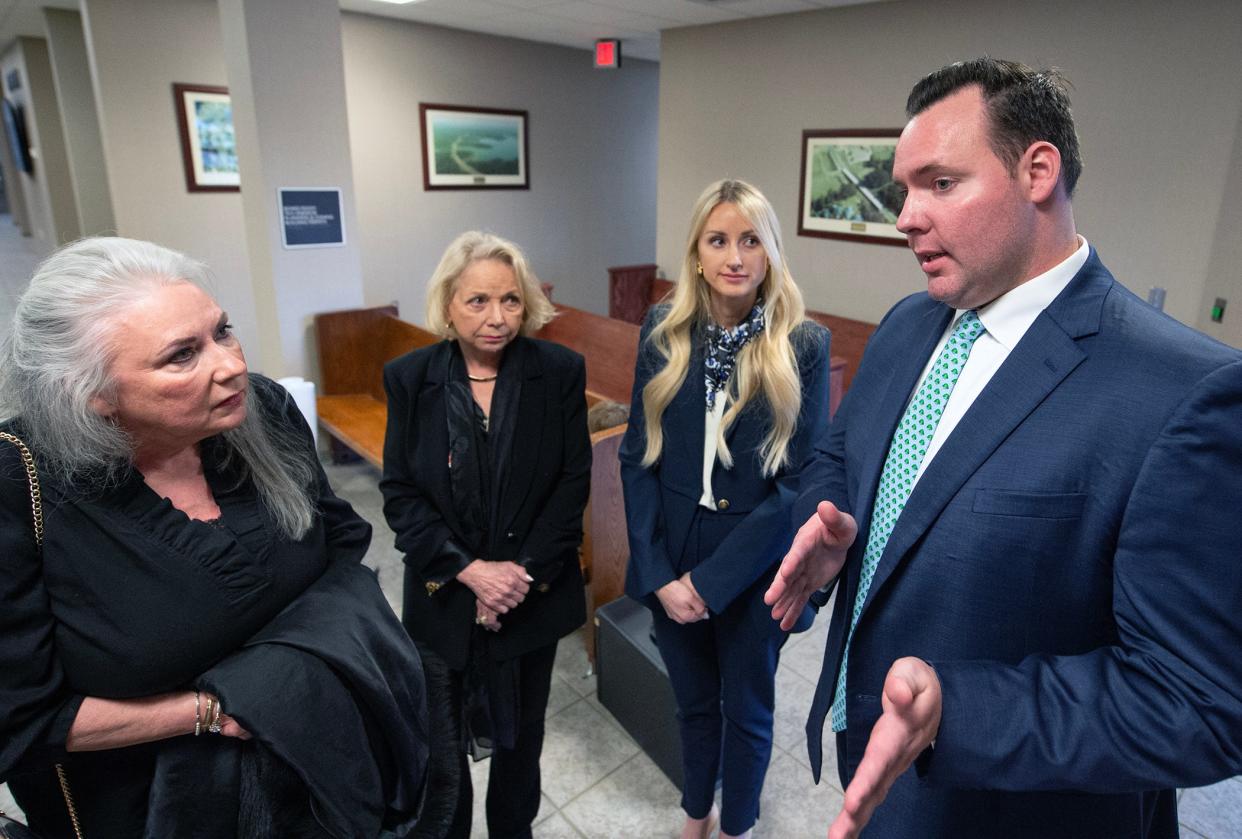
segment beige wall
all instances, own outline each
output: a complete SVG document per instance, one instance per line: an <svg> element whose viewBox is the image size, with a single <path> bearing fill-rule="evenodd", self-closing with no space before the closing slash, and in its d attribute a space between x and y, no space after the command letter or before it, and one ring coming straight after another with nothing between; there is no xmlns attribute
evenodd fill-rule
<svg viewBox="0 0 1242 839"><path fill-rule="evenodd" d="M80 234L69 172L59 108L46 41L42 38L20 37L0 60L0 77L7 78L13 69L20 74L21 88L10 91L5 81L5 96L23 107L27 133L34 165L32 174L17 171L15 166L12 173L22 193L27 227L25 232L34 238L40 251L50 252L57 244L77 238Z"/></svg>
<svg viewBox="0 0 1242 839"><path fill-rule="evenodd" d="M314 339L313 315L323 311L363 306L361 263L356 228L338 0L220 0L219 5L229 73L233 122L236 133L249 264L262 343L249 356L251 367L274 377L294 375L314 379L317 373L317 350ZM339 189L344 243L331 248L285 249L278 192L283 187L332 187ZM315 84L307 84L308 56L314 56Z"/></svg>
<svg viewBox="0 0 1242 839"><path fill-rule="evenodd" d="M554 283L556 300L599 312L607 312L607 266L651 261L654 255L656 177L658 65L630 60L616 73L593 70L590 52L352 14L343 15L346 79L365 289L369 304L397 301L406 319L424 321L425 285L446 245L461 231L479 226L514 240L526 251L539 278ZM419 102L528 110L529 191L423 191Z"/></svg>
<svg viewBox="0 0 1242 839"><path fill-rule="evenodd" d="M101 139L80 14L73 10L45 8L43 12L55 85L63 126L66 151L78 225L81 235L107 234L115 230Z"/></svg>
<svg viewBox="0 0 1242 839"><path fill-rule="evenodd" d="M173 82L226 85L227 81L218 13L215 0L83 0L83 20L99 112L104 154L116 228L119 235L150 240L183 251L206 262L216 275L216 293L246 346L258 347L255 309L246 253L241 200L238 193L191 193L186 190L172 89Z"/></svg>
<svg viewBox="0 0 1242 839"><path fill-rule="evenodd" d="M1233 346L1242 347L1242 119L1240 119L1233 134L1233 147L1227 169L1221 179L1224 189L1217 221L1203 298L1196 325L1206 333ZM1211 323L1210 308L1217 297L1227 299L1227 306L1221 323Z"/></svg>
<svg viewBox="0 0 1242 839"><path fill-rule="evenodd" d="M398 301L406 317L422 321L425 283L447 242L464 228L485 227L513 239L526 248L541 279L555 283L557 300L598 311L606 310L607 266L652 260L655 244L658 65L634 60L614 74L592 70L589 52L345 13L341 22L357 218L346 234L361 244L364 297L368 305ZM117 233L157 241L204 259L216 272L218 292L245 343L257 348L259 332L241 197L234 193L189 193L185 188L171 83L229 84L218 13L215 0L83 0L83 18ZM528 109L531 186L530 191L423 192L417 104L421 101Z"/></svg>
<svg viewBox="0 0 1242 839"><path fill-rule="evenodd" d="M1149 0L1056 0L1027 4L971 0L900 0L896 2L665 31L662 43L657 261L667 270L675 271L692 201L707 182L728 174L754 180L776 205L795 272L811 307L875 322L900 296L925 287L912 257L903 249L796 236L801 133L803 129L901 127L908 88L923 74L953 60L985 54L1062 67L1069 77L1086 166L1074 207L1079 228L1122 282L1143 296L1152 284L1168 287L1166 311L1189 324L1197 324L1209 273L1236 264L1237 223L1218 232L1224 199L1232 222L1242 218L1242 199L1226 194L1227 173L1242 179L1234 152L1242 114L1242 4L1227 0L1174 4Z"/></svg>

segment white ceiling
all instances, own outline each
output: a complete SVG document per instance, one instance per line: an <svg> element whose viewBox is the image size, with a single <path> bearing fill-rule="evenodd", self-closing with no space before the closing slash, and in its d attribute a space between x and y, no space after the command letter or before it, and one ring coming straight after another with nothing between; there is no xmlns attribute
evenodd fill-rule
<svg viewBox="0 0 1242 839"><path fill-rule="evenodd" d="M659 60L660 31L665 29L864 3L877 0L425 0L399 6L377 0L339 0L343 9L591 50L596 38L620 38L622 56Z"/></svg>
<svg viewBox="0 0 1242 839"><path fill-rule="evenodd" d="M341 9L498 35L589 49L597 38L621 38L623 57L659 60L660 33L663 29L873 2L884 0L423 0L402 6L373 0L340 0ZM78 8L78 0L0 0L0 51L19 35L43 36L42 7Z"/></svg>

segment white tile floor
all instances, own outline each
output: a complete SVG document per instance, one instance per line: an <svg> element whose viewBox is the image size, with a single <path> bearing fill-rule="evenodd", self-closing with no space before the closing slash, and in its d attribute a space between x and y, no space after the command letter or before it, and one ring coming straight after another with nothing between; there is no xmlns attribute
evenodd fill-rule
<svg viewBox="0 0 1242 839"><path fill-rule="evenodd" d="M558 652L548 710L546 743L542 765L545 793L534 834L542 839L611 839L676 836L681 820L678 791L599 703L579 633L563 640ZM763 816L755 831L755 837L821 837L841 801L834 766L825 766L824 783L812 785L802 731L823 652L825 620L809 632L791 639L784 649L778 677L774 751L762 798ZM383 520L375 470L364 464L327 467L336 490L377 528L367 562L377 569L386 594L399 612L402 565ZM1183 791L1179 802L1183 836L1189 839L1242 839L1242 779L1236 778L1208 787ZM15 299L43 254L37 252L5 215L0 215L0 336L7 328ZM474 765L476 811L474 836L484 837L482 812L486 783L486 763ZM12 812L16 809L5 786L0 785L0 810Z"/></svg>

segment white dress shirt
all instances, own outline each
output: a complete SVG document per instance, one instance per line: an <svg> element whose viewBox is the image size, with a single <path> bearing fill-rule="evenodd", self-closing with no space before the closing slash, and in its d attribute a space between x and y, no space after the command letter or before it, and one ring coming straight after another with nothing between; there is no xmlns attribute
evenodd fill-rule
<svg viewBox="0 0 1242 839"><path fill-rule="evenodd" d="M977 314L986 331L976 340L948 401L914 480L915 484L958 423L1037 317L1065 288L1086 262L1090 249L1085 239L1078 236L1080 246L1071 256L1048 271L1020 285L977 310ZM965 310L958 309L927 362L910 398L915 394L928 374Z"/></svg>

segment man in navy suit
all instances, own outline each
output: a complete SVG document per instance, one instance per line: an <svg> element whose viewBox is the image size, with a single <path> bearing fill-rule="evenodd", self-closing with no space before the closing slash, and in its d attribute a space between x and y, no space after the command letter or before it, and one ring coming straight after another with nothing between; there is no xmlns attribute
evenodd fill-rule
<svg viewBox="0 0 1242 839"><path fill-rule="evenodd" d="M807 726L809 751L818 780L824 720L832 718L845 803L829 837L875 836L887 839L954 837L1176 837L1175 787L1212 783L1242 771L1242 553L1238 546L1238 508L1242 498L1242 355L1164 316L1118 284L1076 229L1070 200L1082 165L1064 82L1056 73L985 58L946 66L917 83L908 101L908 123L897 146L893 178L907 193L898 223L927 278L928 290L899 302L879 324L838 414L803 469L795 521L805 521L766 598L776 618L789 623L814 591L836 584L836 600L820 679Z"/></svg>

